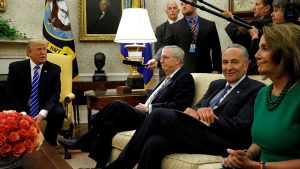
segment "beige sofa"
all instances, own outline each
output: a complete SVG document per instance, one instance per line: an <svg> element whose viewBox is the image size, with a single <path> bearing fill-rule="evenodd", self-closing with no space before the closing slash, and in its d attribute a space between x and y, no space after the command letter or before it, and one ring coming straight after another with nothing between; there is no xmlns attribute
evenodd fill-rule
<svg viewBox="0 0 300 169"><path fill-rule="evenodd" d="M221 163L222 157L220 156L216 156L201 154L172 154L165 157L162 162L162 169L219 169L221 166L220 161ZM193 73L192 75L195 81L196 91L193 103L194 104L203 96L207 89L211 81L218 79L224 79L223 75L219 74L194 73ZM112 146L113 144L112 153L110 158L110 162L116 159L120 153L126 145L130 139L134 132L135 131L124 131L126 132L121 132L116 135L113 139ZM265 79L261 76L250 76L250 78L260 81L266 84L270 84L270 79Z"/></svg>

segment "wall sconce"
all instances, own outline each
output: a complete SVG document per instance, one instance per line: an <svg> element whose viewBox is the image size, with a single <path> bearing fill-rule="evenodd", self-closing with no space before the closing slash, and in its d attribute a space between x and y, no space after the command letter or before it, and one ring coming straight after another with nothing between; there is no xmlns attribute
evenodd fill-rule
<svg viewBox="0 0 300 169"><path fill-rule="evenodd" d="M157 40L154 34L149 18L148 13L146 9L138 8L127 8L123 10L123 11L119 26L117 32L114 42L121 43L132 43L124 47L128 50L128 60L133 61L137 61L143 63L142 51L145 47L144 43L156 42ZM137 67L132 66L132 72L128 75L127 80L127 86L133 89L137 89L144 88L144 84L143 77L140 73L137 72Z"/></svg>

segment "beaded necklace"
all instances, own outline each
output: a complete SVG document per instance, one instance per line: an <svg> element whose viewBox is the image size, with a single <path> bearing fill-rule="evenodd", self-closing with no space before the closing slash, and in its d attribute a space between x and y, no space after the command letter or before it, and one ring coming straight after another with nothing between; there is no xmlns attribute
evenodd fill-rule
<svg viewBox="0 0 300 169"><path fill-rule="evenodd" d="M272 111L279 106L279 105L282 101L284 97L287 93L291 86L294 84L295 80L290 80L284 87L277 98L273 100L272 99L271 94L272 96L273 84L271 84L266 94L266 108L270 111Z"/></svg>

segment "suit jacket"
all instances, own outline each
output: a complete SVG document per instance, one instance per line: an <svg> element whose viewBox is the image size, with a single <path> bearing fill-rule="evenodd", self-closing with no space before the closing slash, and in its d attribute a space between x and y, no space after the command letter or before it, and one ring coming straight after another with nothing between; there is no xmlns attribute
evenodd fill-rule
<svg viewBox="0 0 300 169"><path fill-rule="evenodd" d="M221 72L221 50L218 33L214 22L205 19L199 16L198 22L199 26L198 35L196 41L196 53L189 53L190 46L193 40L192 36L191 29L187 20L185 17L175 23L171 24L170 28L167 34L166 44L171 45L176 45L180 47L184 50L185 54L184 61L183 70L190 73L210 73L213 71L217 71Z"/></svg>
<svg viewBox="0 0 300 169"><path fill-rule="evenodd" d="M25 59L27 60L13 62L9 66L9 72L7 80L7 90L10 102L10 108L20 112L23 111L28 111L29 102L30 98L32 85L31 84L31 80L30 59ZM50 62L46 61L43 65L40 76L38 94L39 98L39 108L47 110L50 112L53 107L59 102L61 88L60 75L61 70L59 66Z"/></svg>
<svg viewBox="0 0 300 169"><path fill-rule="evenodd" d="M155 31L155 35L157 39L157 41L154 46L155 52L156 54L158 50L164 45L166 41L166 37L167 29L169 29L170 23L167 21L162 24L158 26L157 27Z"/></svg>
<svg viewBox="0 0 300 169"><path fill-rule="evenodd" d="M248 30L247 30L243 28L239 29L239 28L236 24L232 23L229 23L225 29L226 32L232 41L233 43L237 43L240 44L246 48L248 48L247 49L249 53L250 64L248 68L248 74L258 74L256 62L255 55L258 50L259 39L260 39L261 34L260 34L258 39L254 39L252 40ZM270 15L267 15L262 18L263 19L258 19L254 20L250 23L246 23L252 25L261 30L263 26L273 22Z"/></svg>
<svg viewBox="0 0 300 169"><path fill-rule="evenodd" d="M119 22L119 18L113 14L109 9L105 14L103 18L100 20L99 21L101 14L102 16L102 12L100 12L98 13L96 18L97 18L90 26L87 31L87 33L92 34L116 34L117 32Z"/></svg>
<svg viewBox="0 0 300 169"><path fill-rule="evenodd" d="M185 108L190 106L193 99L194 98L195 88L193 77L192 78L191 74L185 72L181 69L179 69L174 75L165 85L163 89L159 91L152 101L152 109L159 108L166 108L184 110ZM163 79L156 87L153 91L162 83L164 79Z"/></svg>
<svg viewBox="0 0 300 169"><path fill-rule="evenodd" d="M259 90L265 85L262 83L245 77L225 98L220 104L214 111L215 115L219 117L219 120L215 120L215 122L211 125L210 129L214 131L209 131L219 135L218 139L222 139L230 145L234 145L233 143L238 143L237 145L241 146L250 145L251 137L251 127L253 120L254 108L254 104L255 98ZM201 100L193 107L194 109L202 107L209 107L209 102L218 92L224 88L226 84L226 80L216 80L211 83L207 91ZM229 142L234 142L232 143L228 143Z"/></svg>

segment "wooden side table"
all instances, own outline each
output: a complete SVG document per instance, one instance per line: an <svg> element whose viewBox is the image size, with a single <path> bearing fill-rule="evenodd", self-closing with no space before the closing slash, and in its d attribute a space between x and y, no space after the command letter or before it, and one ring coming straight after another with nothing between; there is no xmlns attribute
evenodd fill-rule
<svg viewBox="0 0 300 169"><path fill-rule="evenodd" d="M99 90L114 89L119 86L123 86L125 85L125 81L74 81L73 84L72 88L74 95L75 93L75 98L73 101L74 122L75 125L80 123L79 112L79 105L86 105L86 99L84 96L84 92L88 90Z"/></svg>
<svg viewBox="0 0 300 169"><path fill-rule="evenodd" d="M135 106L139 103L144 103L147 97L147 94L145 90L135 91L131 92L133 93L117 94L117 93L115 89L112 89L108 90L101 91L97 90L92 90L84 92L84 94L86 97L87 102L88 118L88 128L90 131L91 127L90 118L92 113L91 109L100 110L113 101L118 100L123 101L129 104L130 105Z"/></svg>

